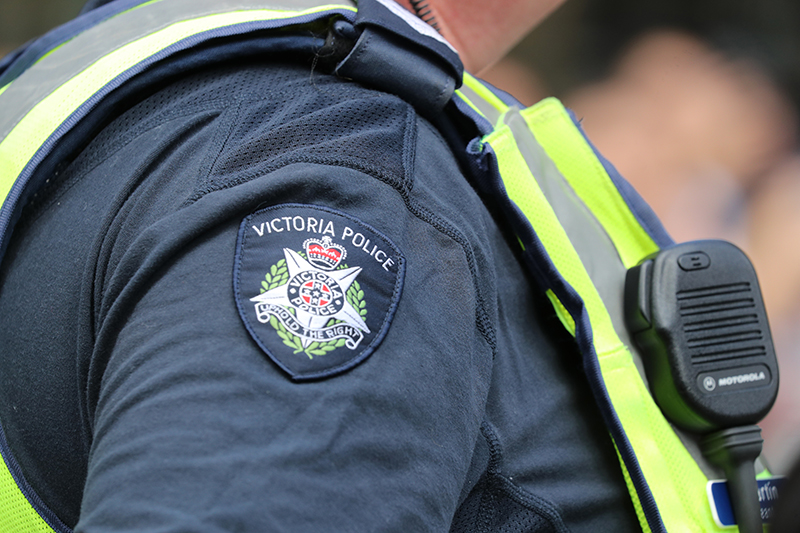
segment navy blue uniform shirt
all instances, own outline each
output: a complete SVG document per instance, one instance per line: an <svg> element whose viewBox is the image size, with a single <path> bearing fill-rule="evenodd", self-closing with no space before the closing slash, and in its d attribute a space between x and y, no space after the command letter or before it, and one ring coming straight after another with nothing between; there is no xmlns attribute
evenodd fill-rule
<svg viewBox="0 0 800 533"><path fill-rule="evenodd" d="M0 272L0 414L7 441L28 482L66 525L82 532L364 531L619 532L639 529L613 447L584 378L576 347L519 263L513 236L503 232L435 129L399 98L314 72L309 65L249 62L206 69L156 91L119 115L72 160L67 162L25 209Z"/></svg>

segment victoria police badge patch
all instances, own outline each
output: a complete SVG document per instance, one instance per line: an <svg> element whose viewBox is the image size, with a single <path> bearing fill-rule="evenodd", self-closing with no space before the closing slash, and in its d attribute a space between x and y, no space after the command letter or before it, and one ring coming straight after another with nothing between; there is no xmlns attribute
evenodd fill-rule
<svg viewBox="0 0 800 533"><path fill-rule="evenodd" d="M274 362L296 380L320 379L344 372L366 359L378 346L387 332L402 290L405 260L399 249L376 229L346 214L324 207L296 204L284 204L256 211L244 219L239 230L234 275L234 289L239 312L249 333Z"/></svg>

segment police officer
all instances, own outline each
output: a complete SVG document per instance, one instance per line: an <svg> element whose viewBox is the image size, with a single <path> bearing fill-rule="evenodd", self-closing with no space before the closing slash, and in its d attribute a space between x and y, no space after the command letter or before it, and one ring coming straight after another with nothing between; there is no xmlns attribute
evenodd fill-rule
<svg viewBox="0 0 800 533"><path fill-rule="evenodd" d="M543 125L568 153L583 153L608 180L608 174L562 108L550 101L535 114L513 115L512 100L475 80L462 81L458 58L474 73L488 67L559 1L361 1L356 9L307 0L261 2L117 0L93 3L81 19L5 64L0 100L10 128L0 123L0 160L16 181L7 187L0 293L0 448L7 468L0 473L0 531L441 531L635 531L643 525L664 530L649 490L640 442L652 443L622 431L630 419L615 413L616 390L645 390L641 384L606 391L596 349L611 326L595 325L595 305L567 275L559 274L562 256L547 258L560 235L534 192L518 194L512 157L502 155L517 119ZM531 143L524 155L555 179L572 179L569 167ZM669 239L640 205L628 212L657 243ZM610 351L604 359L639 379L629 355L621 364ZM41 83L54 83L50 98L25 91ZM531 140L514 128L519 146ZM504 182L489 179L499 167Z"/></svg>

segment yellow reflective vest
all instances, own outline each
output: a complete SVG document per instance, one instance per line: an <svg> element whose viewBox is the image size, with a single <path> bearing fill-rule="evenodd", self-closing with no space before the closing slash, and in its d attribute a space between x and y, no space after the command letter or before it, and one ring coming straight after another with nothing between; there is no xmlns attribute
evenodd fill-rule
<svg viewBox="0 0 800 533"><path fill-rule="evenodd" d="M653 401L623 321L623 289L626 270L671 241L640 198L595 151L568 110L552 98L525 109L458 68L441 68L455 52L426 26L392 9L388 0L363 0L361 8L379 3L397 18L377 25L396 24L387 45L399 37L413 42L422 55L434 55L426 79L432 79L431 88L401 87L403 80L381 77L379 50L368 69L353 65L350 54L335 67L338 74L407 98L423 114L433 112L468 121L479 133L467 145L451 146L479 184L499 200L523 250L526 264L547 294L563 325L575 337L583 355L589 381L615 447L643 531L698 532L717 531L706 496L709 471L688 437L675 431ZM349 5L334 5L315 0L291 0L292 9L270 7L269 0L151 0L66 31L32 58L24 56L0 78L0 145L0 255L4 250L20 206L39 184L32 182L40 165L73 135L92 113L145 72L155 69L164 58L196 49L213 39L251 36L256 32L269 40L283 28L300 26L323 31L342 20L357 24L360 11ZM0 434L0 533L68 531L28 486Z"/></svg>

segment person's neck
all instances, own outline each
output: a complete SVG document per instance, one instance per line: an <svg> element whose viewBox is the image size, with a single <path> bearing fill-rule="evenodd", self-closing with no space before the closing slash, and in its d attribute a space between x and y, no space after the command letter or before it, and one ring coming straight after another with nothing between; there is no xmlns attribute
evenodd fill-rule
<svg viewBox="0 0 800 533"><path fill-rule="evenodd" d="M430 11L429 16L423 17L430 21L432 16L436 22L440 32L458 51L465 68L469 71L478 74L489 67L501 58L542 19L559 5L564 0L493 0L489 9L485 0L424 0L418 6L422 12ZM415 12L410 0L394 0L399 4L413 13Z"/></svg>

